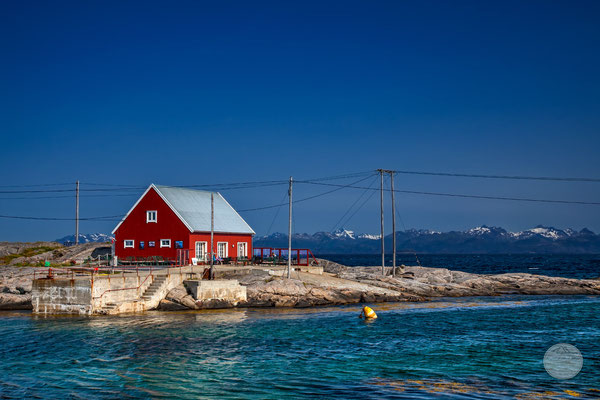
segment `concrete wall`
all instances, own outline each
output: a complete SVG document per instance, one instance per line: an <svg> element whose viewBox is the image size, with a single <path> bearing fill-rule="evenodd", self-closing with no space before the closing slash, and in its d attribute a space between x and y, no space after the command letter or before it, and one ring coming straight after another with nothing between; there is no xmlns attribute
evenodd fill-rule
<svg viewBox="0 0 600 400"><path fill-rule="evenodd" d="M91 279L35 279L32 284L32 301L34 313L71 314L90 314L92 311L92 294Z"/></svg>
<svg viewBox="0 0 600 400"><path fill-rule="evenodd" d="M81 314L88 315L96 312L108 303L117 303L138 301L141 295L152 282L153 278L148 272L138 274L95 276L93 280L86 277L77 277L73 279L35 279L32 284L32 296L33 312L43 314Z"/></svg>
<svg viewBox="0 0 600 400"><path fill-rule="evenodd" d="M246 286L241 286L237 280L185 280L183 283L197 302L208 303L213 302L225 305L234 305L241 301L247 301Z"/></svg>
<svg viewBox="0 0 600 400"><path fill-rule="evenodd" d="M118 303L126 301L134 301L139 299L146 289L152 283L153 278L149 272L145 272L138 275L134 274L98 276L94 278L92 293L92 297L94 308L99 308L109 303Z"/></svg>

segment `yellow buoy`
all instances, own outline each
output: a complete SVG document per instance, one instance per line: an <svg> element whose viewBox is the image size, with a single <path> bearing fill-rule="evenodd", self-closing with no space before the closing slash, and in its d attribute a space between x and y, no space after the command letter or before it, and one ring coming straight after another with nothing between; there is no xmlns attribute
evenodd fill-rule
<svg viewBox="0 0 600 400"><path fill-rule="evenodd" d="M362 311L360 316L362 317L364 314L365 319L375 319L377 318L377 314L374 311L374 310L367 306L365 306Z"/></svg>

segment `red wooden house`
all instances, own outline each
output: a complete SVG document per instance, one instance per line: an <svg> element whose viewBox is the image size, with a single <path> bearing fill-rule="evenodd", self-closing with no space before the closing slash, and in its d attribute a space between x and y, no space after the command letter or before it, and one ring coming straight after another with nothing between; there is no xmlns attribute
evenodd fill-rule
<svg viewBox="0 0 600 400"><path fill-rule="evenodd" d="M151 184L113 231L115 238L115 255L122 260L131 257L142 258L158 256L168 259L176 259L179 254L189 254L189 259L196 258L198 262L208 262L210 254L211 210L211 192L182 188L163 186ZM252 237L255 233L244 220L219 193L215 191L213 195L214 203L214 230L213 251L217 257L234 259L252 256Z"/></svg>

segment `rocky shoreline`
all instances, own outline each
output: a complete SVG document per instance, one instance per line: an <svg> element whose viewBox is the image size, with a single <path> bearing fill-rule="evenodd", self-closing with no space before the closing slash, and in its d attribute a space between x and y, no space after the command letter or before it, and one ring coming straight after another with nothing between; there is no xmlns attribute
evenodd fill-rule
<svg viewBox="0 0 600 400"><path fill-rule="evenodd" d="M234 307L305 307L362 303L396 302L407 301L424 301L439 297L493 296L509 294L536 295L600 295L600 279L583 280L518 273L491 275L482 275L450 270L443 268L405 267L404 276L391 277L391 268L387 269L386 276L382 276L380 267L348 267L325 260L319 260L324 269L324 275L318 275L294 271L291 279L270 276L267 272L255 272L251 274L223 274L217 278L226 279L236 279L247 288L247 301L239 304L207 303L196 302L187 292L183 285L173 289L161 303L159 309L174 310Z"/></svg>
<svg viewBox="0 0 600 400"><path fill-rule="evenodd" d="M197 302L182 285L172 289L158 307L162 310L176 310L239 307L304 307L364 303L423 301L438 297L490 296L509 294L536 295L600 295L600 279L583 280L518 273L491 275L482 275L450 270L443 268L405 267L404 276L390 277L391 269L387 269L386 276L381 275L381 267L348 267L325 260L319 260L324 270L323 275L294 271L291 280L271 275L268 271L257 269L249 270L239 269L233 272L219 271L217 279L237 279L247 290L247 301L235 304L219 301ZM31 309L31 283L35 267L0 266L0 310L14 310Z"/></svg>

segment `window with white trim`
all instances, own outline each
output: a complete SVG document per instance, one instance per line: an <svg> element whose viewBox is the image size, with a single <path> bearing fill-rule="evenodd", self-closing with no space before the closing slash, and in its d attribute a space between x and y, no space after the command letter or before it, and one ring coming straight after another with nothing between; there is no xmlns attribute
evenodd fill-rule
<svg viewBox="0 0 600 400"><path fill-rule="evenodd" d="M135 241L133 240L124 240L124 248L134 248L135 244Z"/></svg>
<svg viewBox="0 0 600 400"><path fill-rule="evenodd" d="M160 242L160 246L161 248L166 247L171 247L171 239L161 239Z"/></svg>
<svg viewBox="0 0 600 400"><path fill-rule="evenodd" d="M243 257L247 257L247 242L238 242L237 245L237 256L238 258Z"/></svg>
<svg viewBox="0 0 600 400"><path fill-rule="evenodd" d="M218 242L217 245L217 256L221 258L227 258L228 256L228 242Z"/></svg>
<svg viewBox="0 0 600 400"><path fill-rule="evenodd" d="M200 261L206 261L207 259L207 242L205 241L196 241L195 244L195 254L196 258Z"/></svg>
<svg viewBox="0 0 600 400"><path fill-rule="evenodd" d="M155 210L151 210L146 212L147 218L147 223L156 223L157 221L157 211Z"/></svg>

